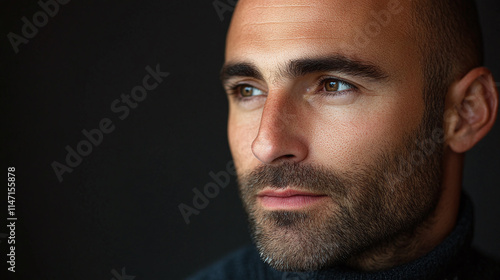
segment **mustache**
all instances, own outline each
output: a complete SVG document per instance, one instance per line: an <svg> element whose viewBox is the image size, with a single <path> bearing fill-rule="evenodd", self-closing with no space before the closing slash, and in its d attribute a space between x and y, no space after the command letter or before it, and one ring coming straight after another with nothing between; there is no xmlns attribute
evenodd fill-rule
<svg viewBox="0 0 500 280"><path fill-rule="evenodd" d="M267 187L278 189L283 189L287 187L299 187L302 189L322 193L336 193L341 195L345 195L346 191L347 182L351 176L348 174L342 174L333 170L330 170L320 166L315 166L311 164L285 162L279 165L261 165L249 173L245 174L239 178L238 182L242 191L247 193L250 192L254 194Z"/></svg>

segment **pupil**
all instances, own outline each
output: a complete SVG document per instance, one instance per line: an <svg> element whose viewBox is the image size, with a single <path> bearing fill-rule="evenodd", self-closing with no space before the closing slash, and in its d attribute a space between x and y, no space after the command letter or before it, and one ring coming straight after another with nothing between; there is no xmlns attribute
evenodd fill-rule
<svg viewBox="0 0 500 280"><path fill-rule="evenodd" d="M244 86L242 95L245 96L251 96L252 94L252 88L250 87L245 87Z"/></svg>
<svg viewBox="0 0 500 280"><path fill-rule="evenodd" d="M334 81L331 81L327 83L327 90L330 91L337 91L338 89L338 82Z"/></svg>

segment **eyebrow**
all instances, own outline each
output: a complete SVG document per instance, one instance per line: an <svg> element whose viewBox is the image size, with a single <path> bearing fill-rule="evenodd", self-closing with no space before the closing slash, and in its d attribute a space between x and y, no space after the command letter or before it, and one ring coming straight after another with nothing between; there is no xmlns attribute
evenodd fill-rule
<svg viewBox="0 0 500 280"><path fill-rule="evenodd" d="M221 82L226 83L230 79L234 77L249 77L261 80L263 79L263 75L261 73L254 64L243 62L238 63L233 63L225 64L221 70L220 76Z"/></svg>
<svg viewBox="0 0 500 280"><path fill-rule="evenodd" d="M365 78L371 80L384 80L388 78L387 73L373 63L366 61L354 60L342 55L335 55L330 57L320 58L308 58L292 60L283 68L279 70L280 76L294 78L317 72L336 72L351 76ZM236 63L229 63L223 66L220 76L221 80L224 84L230 79L234 77L250 77L262 80L263 76L254 64L246 62L238 62Z"/></svg>

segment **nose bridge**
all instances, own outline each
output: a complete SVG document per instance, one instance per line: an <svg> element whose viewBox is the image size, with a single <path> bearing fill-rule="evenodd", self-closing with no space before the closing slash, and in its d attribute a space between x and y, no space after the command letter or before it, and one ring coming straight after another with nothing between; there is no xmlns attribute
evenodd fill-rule
<svg viewBox="0 0 500 280"><path fill-rule="evenodd" d="M290 96L283 92L269 92L267 99L262 112L258 134L252 144L252 151L257 158L264 163L273 163L279 159L282 160L284 159L298 161L303 159L307 153L305 145L301 142L300 131L300 126L298 114L298 108L299 104Z"/></svg>
<svg viewBox="0 0 500 280"><path fill-rule="evenodd" d="M269 136L278 137L283 137L284 135L290 127L297 115L296 110L299 105L292 92L289 81L284 76L282 69L279 70L269 71L269 76L268 74L269 86L268 95L263 109L259 131L259 133L269 134ZM280 65L280 61L277 61L273 64Z"/></svg>
<svg viewBox="0 0 500 280"><path fill-rule="evenodd" d="M259 130L259 134L264 134L268 137L275 138L287 137L285 136L290 133L290 130L297 126L296 119L297 121L297 113L291 98L284 93L278 93L274 94L269 94L263 109Z"/></svg>

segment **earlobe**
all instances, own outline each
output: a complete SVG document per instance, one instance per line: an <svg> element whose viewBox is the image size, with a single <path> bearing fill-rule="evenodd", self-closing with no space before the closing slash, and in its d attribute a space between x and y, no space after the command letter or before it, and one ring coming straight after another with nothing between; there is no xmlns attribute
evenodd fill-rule
<svg viewBox="0 0 500 280"><path fill-rule="evenodd" d="M483 67L479 67L472 70L466 74L463 78L452 85L449 90L446 101L445 120L445 125L446 143L455 153L463 153L470 149L489 132L495 122L498 106L498 92L494 80L490 71Z"/></svg>

